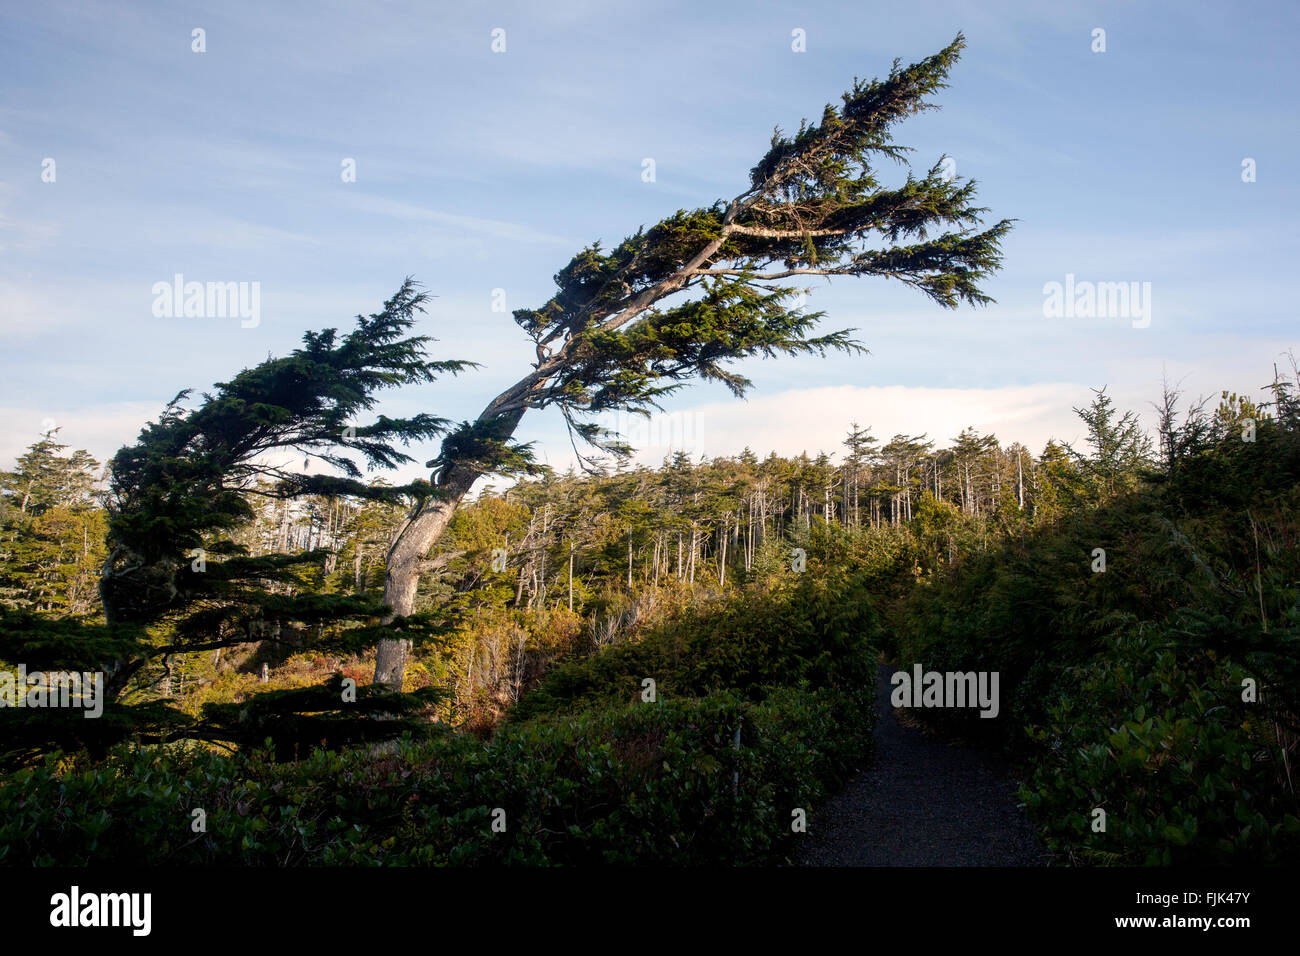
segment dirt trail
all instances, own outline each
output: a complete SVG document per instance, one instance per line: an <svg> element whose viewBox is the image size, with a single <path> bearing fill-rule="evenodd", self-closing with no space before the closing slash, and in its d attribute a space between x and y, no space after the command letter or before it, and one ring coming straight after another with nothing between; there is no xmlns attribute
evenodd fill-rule
<svg viewBox="0 0 1300 956"><path fill-rule="evenodd" d="M1013 786L999 760L989 753L948 744L917 729L900 724L889 701L893 668L882 665L878 674L876 756L873 766L859 773L810 820L809 836L796 861L803 866L1033 866L1045 863L1045 854L1015 801Z"/></svg>

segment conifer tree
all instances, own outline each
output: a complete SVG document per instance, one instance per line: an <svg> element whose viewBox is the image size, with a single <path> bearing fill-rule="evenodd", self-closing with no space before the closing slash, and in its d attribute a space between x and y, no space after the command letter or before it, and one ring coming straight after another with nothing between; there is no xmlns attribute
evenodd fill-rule
<svg viewBox="0 0 1300 956"><path fill-rule="evenodd" d="M189 392L179 394L133 445L122 448L112 460L108 497L108 553L99 582L107 623L102 627L10 614L0 622L0 658L58 670L103 671L110 705L130 687L161 680L172 657L266 640L290 640L305 624L339 625L381 618L383 605L367 597L271 588L295 581L304 568L325 561L328 551L252 555L234 536L255 513L249 499L259 496L286 501L317 495L347 495L360 500L417 503L435 492L424 482L399 487L365 482L354 455L371 468L391 468L411 460L397 445L443 435L448 422L426 413L399 420L380 415L370 424L358 423L384 389L433 381L439 374L460 372L471 363L428 359L428 337L409 334L427 296L408 279L380 313L358 318L355 330L340 336L334 328L305 334L302 348L239 373L191 409L183 407ZM168 730L178 716L159 707L110 707L102 720L57 722L37 711L7 710L4 715L30 754L59 740L59 728L101 746L113 737L138 730L219 739L260 738L273 719L291 719L300 729L310 722L293 708L318 713L331 733L354 729L364 740L402 729L400 718L380 726L324 714L323 699L356 704L348 712L365 711L370 689L359 689L353 702L318 688L243 710L215 707L198 726ZM381 712L397 717L438 696L428 692L406 701L389 700ZM370 646L378 636L362 627L342 631L338 640ZM406 633L431 633L431 621L405 620ZM311 458L323 463L329 471L307 471Z"/></svg>
<svg viewBox="0 0 1300 956"><path fill-rule="evenodd" d="M542 307L515 311L514 319L535 344L537 360L532 371L492 400L473 423L466 422L449 435L431 466L439 493L413 514L389 554L385 599L396 617L412 613L422 565L478 476L518 466L512 436L526 410L556 407L573 434L598 453L627 454L626 444L596 423L594 415L617 410L644 414L689 380L719 381L739 397L752 383L726 365L740 358L861 350L847 330L814 335L820 315L798 308L799 289L781 281L809 276L883 277L910 285L944 308L989 303L981 285L1000 265L1000 242L1012 224L1007 220L979 229L983 208L974 205L975 183L948 175L940 158L920 177L909 173L901 186L886 186L875 165L881 160L903 163L909 150L893 141L893 128L902 120L935 106L926 98L942 88L966 41L961 35L939 52L905 68L896 61L885 80L857 81L838 107L827 105L819 123L803 123L794 135L774 134L769 151L753 167L748 185L731 200L677 213L630 236L608 252L593 242L555 275L557 291ZM380 644L374 680L400 689L406 653L402 639Z"/></svg>
<svg viewBox="0 0 1300 956"><path fill-rule="evenodd" d="M103 559L104 518L96 504L94 485L99 464L84 449L65 454L67 446L56 442L57 427L42 435L18 460L14 471L0 473L0 606L64 614L90 614L97 602L97 570Z"/></svg>
<svg viewBox="0 0 1300 956"><path fill-rule="evenodd" d="M18 459L14 472L0 472L0 495L8 509L16 510L19 515L38 514L51 506L80 507L88 505L93 501L93 487L99 463L85 450L76 450L70 455L62 454L69 446L57 443L56 436L60 429L56 427L46 432Z"/></svg>
<svg viewBox="0 0 1300 956"><path fill-rule="evenodd" d="M874 461L877 452L872 446L877 445L879 441L871 435L870 430L861 428L853 421L848 435L842 443L849 449L844 459L843 504L842 511L846 527L851 523L855 527L860 525L861 494L863 489L863 473Z"/></svg>
<svg viewBox="0 0 1300 956"><path fill-rule="evenodd" d="M998 441L994 435L980 435L978 431L972 427L964 428L960 435L953 439L952 453L960 489L963 513L971 515L979 515L981 495L978 483L980 461L997 447Z"/></svg>
<svg viewBox="0 0 1300 956"><path fill-rule="evenodd" d="M1150 438L1144 433L1135 412L1129 411L1119 416L1104 388L1094 390L1095 397L1088 407L1073 409L1087 427L1091 453L1077 450L1068 444L1064 446L1073 457L1099 497L1104 498L1135 486L1140 472L1151 463L1153 452Z"/></svg>

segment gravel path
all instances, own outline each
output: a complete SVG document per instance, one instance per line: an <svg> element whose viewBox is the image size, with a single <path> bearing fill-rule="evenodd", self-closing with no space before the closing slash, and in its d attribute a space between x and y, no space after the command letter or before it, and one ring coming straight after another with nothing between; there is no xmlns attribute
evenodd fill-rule
<svg viewBox="0 0 1300 956"><path fill-rule="evenodd" d="M1045 863L1045 854L1015 801L1014 788L998 758L986 752L948 744L917 729L899 724L890 701L892 667L881 665L878 680L875 765L859 773L810 820L808 840L796 861L803 866L1036 866Z"/></svg>

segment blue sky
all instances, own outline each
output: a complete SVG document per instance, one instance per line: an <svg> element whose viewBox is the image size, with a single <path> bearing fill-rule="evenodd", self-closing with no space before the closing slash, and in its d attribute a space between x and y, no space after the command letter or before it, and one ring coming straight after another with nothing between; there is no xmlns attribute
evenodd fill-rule
<svg viewBox="0 0 1300 956"><path fill-rule="evenodd" d="M935 111L908 120L896 133L922 170L947 153L960 176L976 178L990 218L1017 218L987 309L947 311L881 279L820 283L809 301L833 328L856 328L870 356L745 362L756 389L745 403L712 386L687 388L669 403L673 416L631 434L652 462L672 443L699 452L835 450L850 421L947 440L968 424L1038 449L1049 435L1075 441L1082 431L1070 410L1106 384L1122 406L1145 409L1165 372L1193 395L1257 390L1298 337L1291 293L1296 247L1299 8L1292 4L1104 3L631 3L558 0L548 3L69 3L7 4L0 33L0 468L55 421L62 440L106 458L182 387L202 388L297 345L305 329L349 326L355 313L375 311L409 273L436 296L422 325L440 355L483 362L481 372L390 395L382 411L468 418L529 367L532 346L506 313L492 311L493 289L504 289L508 309L540 305L553 291L552 275L591 239L611 244L670 213L736 195L776 127L794 128L853 83L934 52L963 30L969 45ZM260 283L261 321L154 316L152 286L180 272L187 280ZM1151 320L1044 317L1044 285L1070 274L1083 281L1151 283ZM572 458L557 414L529 412L519 434L560 467ZM206 53L191 51L193 29L205 30ZM493 29L505 29L506 52L491 51ZM1256 160L1256 182L1242 182L1243 159ZM641 181L644 158L655 159L655 182ZM806 53L791 50L794 29L806 32ZM1105 29L1106 52L1093 52L1093 29ZM55 182L42 182L44 159L55 160ZM347 158L356 161L355 183L339 175Z"/></svg>

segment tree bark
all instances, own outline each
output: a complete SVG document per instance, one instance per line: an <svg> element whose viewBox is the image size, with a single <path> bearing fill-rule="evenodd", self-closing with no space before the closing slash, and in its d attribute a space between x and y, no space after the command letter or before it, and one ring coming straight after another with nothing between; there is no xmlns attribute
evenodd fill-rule
<svg viewBox="0 0 1300 956"><path fill-rule="evenodd" d="M1023 510L1024 506L1023 479L1022 456L1018 450L1017 457L1017 469L1018 499L1018 506L1019 510Z"/></svg>
<svg viewBox="0 0 1300 956"><path fill-rule="evenodd" d="M386 624L413 613L421 573L429 569L425 561L428 551L442 534L459 504L468 493L478 476L472 469L462 468L454 471L445 484L438 486L444 493L437 501L426 504L402 529L388 552L383 601L391 611L382 621ZM396 691L401 691L406 660L411 644L406 638L383 638L379 642L373 681Z"/></svg>
<svg viewBox="0 0 1300 956"><path fill-rule="evenodd" d="M719 585L725 588L727 549L727 534L728 530L727 517L724 515L719 552Z"/></svg>

